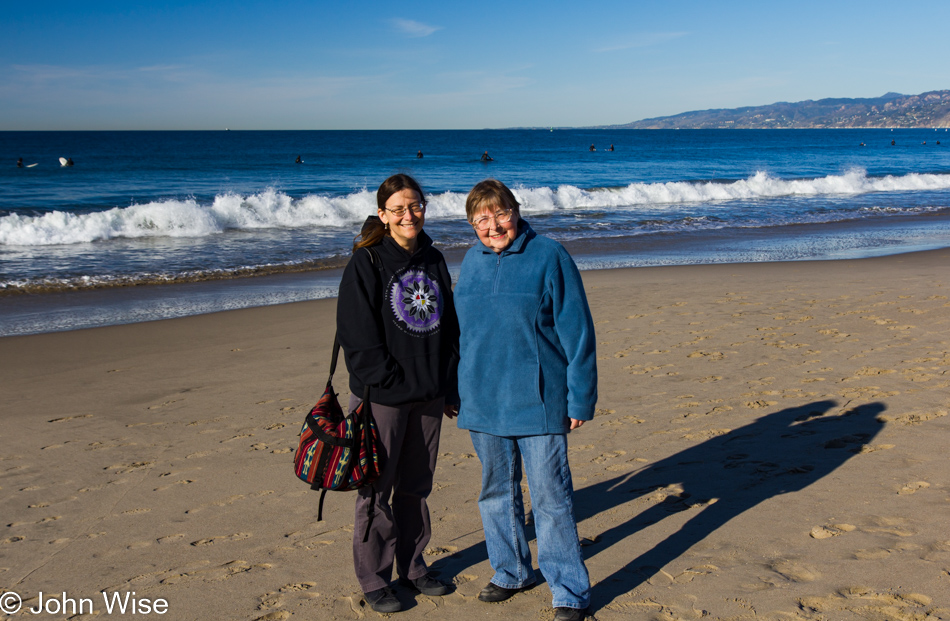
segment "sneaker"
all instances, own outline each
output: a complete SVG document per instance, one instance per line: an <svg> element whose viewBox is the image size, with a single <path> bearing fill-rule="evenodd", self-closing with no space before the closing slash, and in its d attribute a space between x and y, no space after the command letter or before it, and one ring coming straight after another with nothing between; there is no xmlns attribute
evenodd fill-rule
<svg viewBox="0 0 950 621"><path fill-rule="evenodd" d="M371 606L374 611L381 613L394 613L402 610L401 604L395 595L393 590L389 587L385 587L380 589L364 593L364 600Z"/></svg>
<svg viewBox="0 0 950 621"><path fill-rule="evenodd" d="M518 588L511 589L499 586L490 581L487 586L482 589L477 598L482 602L495 603L504 601L510 598L520 592L528 590L534 586L533 584Z"/></svg>
<svg viewBox="0 0 950 621"><path fill-rule="evenodd" d="M555 608L555 621L581 621L586 618L588 610L587 608L583 609L570 608L566 607Z"/></svg>
<svg viewBox="0 0 950 621"><path fill-rule="evenodd" d="M447 594L450 590L449 586L432 577L429 573L413 580L406 578L400 578L400 584L428 596L439 596Z"/></svg>

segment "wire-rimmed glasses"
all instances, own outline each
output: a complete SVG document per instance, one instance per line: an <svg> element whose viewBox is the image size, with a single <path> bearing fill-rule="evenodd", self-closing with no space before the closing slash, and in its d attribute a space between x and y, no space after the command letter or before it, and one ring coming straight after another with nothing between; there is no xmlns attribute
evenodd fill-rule
<svg viewBox="0 0 950 621"><path fill-rule="evenodd" d="M480 217L472 222L472 226L479 231L485 231L490 228L493 221L498 224L503 224L508 223L512 218L514 212L510 209L506 209L495 212L493 215L488 216L488 215Z"/></svg>
<svg viewBox="0 0 950 621"><path fill-rule="evenodd" d="M419 216L425 213L426 207L426 202L413 203L406 207L402 206L392 209L387 207L383 207L397 218L401 218L406 214L407 210L411 210L413 214Z"/></svg>

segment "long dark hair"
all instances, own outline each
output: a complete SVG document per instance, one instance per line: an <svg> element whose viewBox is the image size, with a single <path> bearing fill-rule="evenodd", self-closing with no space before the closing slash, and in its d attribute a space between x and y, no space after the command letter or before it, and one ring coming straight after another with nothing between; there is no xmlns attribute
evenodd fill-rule
<svg viewBox="0 0 950 621"><path fill-rule="evenodd" d="M379 187L376 198L378 211L384 210L387 201L394 194L407 189L415 191L419 196L421 203L425 204L425 198L422 190L418 183L411 177L405 174L400 173L391 176L384 181ZM359 248L377 245L389 232L379 217L374 215L367 218L362 227L359 235L354 238L353 252L356 252Z"/></svg>

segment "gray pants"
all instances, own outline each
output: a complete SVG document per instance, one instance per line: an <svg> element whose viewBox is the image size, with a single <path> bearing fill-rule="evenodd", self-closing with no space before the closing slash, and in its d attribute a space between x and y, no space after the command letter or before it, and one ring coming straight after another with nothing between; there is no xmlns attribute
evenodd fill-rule
<svg viewBox="0 0 950 621"><path fill-rule="evenodd" d="M430 518L426 499L431 491L437 456L444 405L444 398L431 401L406 404L394 407L372 403L372 411L378 427L382 448L383 471L373 487L357 491L353 540L354 566L358 581L364 593L388 586L391 580L394 561L399 576L413 580L428 573L423 554L431 535ZM367 542L363 542L367 519L367 512L373 488L376 492L376 511ZM350 412L358 405L361 399L351 394L349 405Z"/></svg>

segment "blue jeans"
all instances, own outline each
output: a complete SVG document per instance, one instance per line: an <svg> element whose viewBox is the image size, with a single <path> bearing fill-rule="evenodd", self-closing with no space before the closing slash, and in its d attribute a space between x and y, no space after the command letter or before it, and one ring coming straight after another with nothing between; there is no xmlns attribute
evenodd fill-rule
<svg viewBox="0 0 950 621"><path fill-rule="evenodd" d="M537 537L539 566L553 594L553 606L582 609L590 604L590 581L582 556L573 509L573 488L567 453L567 434L514 437L504 437L470 431L472 442L482 464L482 486L479 505L490 563L495 572L491 582L504 588L515 589L533 584L535 579L525 528L525 514L521 485L523 460L528 482Z"/></svg>

